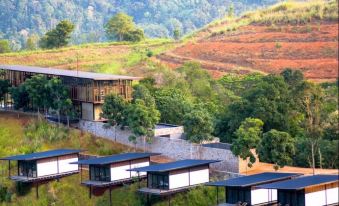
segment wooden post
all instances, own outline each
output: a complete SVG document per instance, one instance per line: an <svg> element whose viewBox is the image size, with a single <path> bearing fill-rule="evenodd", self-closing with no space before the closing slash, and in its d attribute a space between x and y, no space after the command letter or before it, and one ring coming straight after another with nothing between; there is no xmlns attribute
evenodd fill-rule
<svg viewBox="0 0 339 206"><path fill-rule="evenodd" d="M168 201L168 205L171 206L171 195L169 195Z"/></svg>
<svg viewBox="0 0 339 206"><path fill-rule="evenodd" d="M217 201L217 206L219 203L219 195L218 194L219 190L217 185L216 189Z"/></svg>
<svg viewBox="0 0 339 206"><path fill-rule="evenodd" d="M92 194L91 187L90 185L89 187L89 198L91 199Z"/></svg>
<svg viewBox="0 0 339 206"><path fill-rule="evenodd" d="M11 170L10 172L11 168L11 164L10 163L11 161L9 159L9 165L8 169L9 168L8 175L9 179L11 175Z"/></svg>
<svg viewBox="0 0 339 206"><path fill-rule="evenodd" d="M140 189L140 172L138 170L137 174L138 172L138 189Z"/></svg>
<svg viewBox="0 0 339 206"><path fill-rule="evenodd" d="M110 186L109 191L110 195L109 193L110 197L110 206L112 206L112 192L111 194L112 190Z"/></svg>
<svg viewBox="0 0 339 206"><path fill-rule="evenodd" d="M36 198L39 199L39 193L38 188L39 184L40 183L36 182Z"/></svg>

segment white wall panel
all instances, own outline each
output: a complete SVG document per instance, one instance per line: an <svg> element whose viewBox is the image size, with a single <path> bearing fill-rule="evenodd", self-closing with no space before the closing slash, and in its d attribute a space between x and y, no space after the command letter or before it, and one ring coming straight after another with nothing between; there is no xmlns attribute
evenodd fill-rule
<svg viewBox="0 0 339 206"><path fill-rule="evenodd" d="M78 161L78 157L76 156L77 157L71 156L67 156L63 157L59 157L59 173L62 173L74 171L78 171L78 165L76 164L69 164L72 162L76 162Z"/></svg>
<svg viewBox="0 0 339 206"><path fill-rule="evenodd" d="M38 177L44 176L48 175L57 174L57 158L49 158L47 159L38 160L37 163L37 169Z"/></svg>
<svg viewBox="0 0 339 206"><path fill-rule="evenodd" d="M124 164L126 165L112 165L111 168L111 181L119 180L124 179L130 178L130 171L127 171L127 169L130 169L130 165L128 164Z"/></svg>
<svg viewBox="0 0 339 206"><path fill-rule="evenodd" d="M181 173L170 174L169 179L169 189L171 189L183 187L189 186L189 176L188 171L184 171Z"/></svg>
<svg viewBox="0 0 339 206"><path fill-rule="evenodd" d="M319 191L305 194L305 206L321 206L326 204L326 199L325 190L321 190L323 191Z"/></svg>
<svg viewBox="0 0 339 206"><path fill-rule="evenodd" d="M204 183L209 182L209 169L207 168L202 170L192 171L190 173L190 185L200 184Z"/></svg>
<svg viewBox="0 0 339 206"><path fill-rule="evenodd" d="M337 203L339 202L338 198L339 194L338 187L334 188L332 188L327 190L327 204L332 204Z"/></svg>
<svg viewBox="0 0 339 206"><path fill-rule="evenodd" d="M142 167L145 167L150 165L149 162L150 161L146 161L144 162L136 163L132 163L131 166L132 170L134 168ZM132 177L137 177L138 175L138 173L134 171L131 172ZM140 172L140 176L147 175L147 172Z"/></svg>
<svg viewBox="0 0 339 206"><path fill-rule="evenodd" d="M257 204L265 203L278 200L277 199L277 190L267 189L255 189L251 190L251 203L252 205Z"/></svg>

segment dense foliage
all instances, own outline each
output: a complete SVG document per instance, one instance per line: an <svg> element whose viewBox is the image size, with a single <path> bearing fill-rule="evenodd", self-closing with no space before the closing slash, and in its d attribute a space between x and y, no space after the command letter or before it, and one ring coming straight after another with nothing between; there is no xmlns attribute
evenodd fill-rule
<svg viewBox="0 0 339 206"><path fill-rule="evenodd" d="M126 15L128 14L122 13L118 13L118 14L111 18L104 27L105 29L106 34L109 40L126 41L138 42L144 39L144 31L138 28L136 28L135 24L133 21L133 17Z"/></svg>
<svg viewBox="0 0 339 206"><path fill-rule="evenodd" d="M51 0L42 1L20 0L5 0L0 2L0 38L10 39L15 50L22 48L26 44L27 38L33 35L37 35L41 36L49 30L53 29L59 21L66 19L74 23L76 27L74 34L72 37L72 43L91 42L103 41L106 39L103 25L105 25L111 17L120 12L124 12L133 17L139 27L143 28L147 36L152 37L173 37L175 29L179 30L182 35L193 31L205 25L215 19L220 18L226 15L230 6L233 5L234 11L238 14L242 12L262 6L270 5L278 1L275 0L243 0L239 1L231 0L200 0L196 1L178 0L170 0L166 1L156 0L142 0L138 1L128 0L93 0L75 1L61 0L57 1Z"/></svg>
<svg viewBox="0 0 339 206"><path fill-rule="evenodd" d="M339 160L333 157L338 155L338 87L337 83L314 84L304 79L303 74L298 70L287 69L280 74L263 75L257 74L252 74L240 76L231 74L215 80L195 62L188 62L175 71L169 71L157 65L152 65L159 68L154 76L141 81L136 91L135 96L143 90L143 99L155 104L161 115L161 121L173 124L183 124L190 140L199 143L209 139L213 136L219 137L222 142L234 143L233 152L244 159L249 158L250 165L256 161L251 149L258 149L269 152L260 153L265 161L276 164L277 168L289 165L308 167L339 168ZM280 141L284 148L283 152L272 145L264 145L267 139ZM277 159L279 155L284 159Z"/></svg>
<svg viewBox="0 0 339 206"><path fill-rule="evenodd" d="M72 23L66 20L63 20L57 24L55 28L47 32L41 39L39 43L40 47L43 48L59 48L68 45L71 34L73 31L75 27ZM33 46L29 46L29 44L33 44L29 41L33 38L31 37L27 39L27 48Z"/></svg>

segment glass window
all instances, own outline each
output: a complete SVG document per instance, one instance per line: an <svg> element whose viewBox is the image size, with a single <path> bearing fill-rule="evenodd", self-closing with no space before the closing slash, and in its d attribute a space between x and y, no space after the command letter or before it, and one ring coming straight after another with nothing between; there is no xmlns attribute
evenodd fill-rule
<svg viewBox="0 0 339 206"><path fill-rule="evenodd" d="M251 192L250 188L246 188L230 187L226 187L226 202L230 204L235 204L239 202L245 203L243 202L250 204L251 198Z"/></svg>
<svg viewBox="0 0 339 206"><path fill-rule="evenodd" d="M149 187L155 189L169 189L169 174L167 173L157 173L155 174L149 174Z"/></svg>
<svg viewBox="0 0 339 206"><path fill-rule="evenodd" d="M111 181L110 174L110 167L109 165L107 166L90 166L90 180L97 181Z"/></svg>
<svg viewBox="0 0 339 206"><path fill-rule="evenodd" d="M37 165L36 161L18 161L19 173L18 175L21 176L33 177L37 177Z"/></svg>

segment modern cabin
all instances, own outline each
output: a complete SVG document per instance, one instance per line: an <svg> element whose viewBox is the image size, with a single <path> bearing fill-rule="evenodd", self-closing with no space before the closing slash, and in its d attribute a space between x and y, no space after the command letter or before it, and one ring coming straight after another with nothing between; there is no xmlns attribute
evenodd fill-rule
<svg viewBox="0 0 339 206"><path fill-rule="evenodd" d="M150 166L150 156L160 155L157 153L126 153L124 154L120 154L102 157L94 158L89 159L71 163L79 165L81 169L83 165L89 166L89 176L88 180L82 181L82 185L83 184L90 187L104 187L116 185L132 181L136 178L146 177L146 172L139 172L129 171L127 170L139 167Z"/></svg>
<svg viewBox="0 0 339 206"><path fill-rule="evenodd" d="M339 205L338 196L339 193L338 188L338 175L315 175L313 176L305 176L294 179L258 186L259 189L273 189L277 190L278 203L283 206L289 205L290 206L318 206Z"/></svg>
<svg viewBox="0 0 339 206"><path fill-rule="evenodd" d="M302 174L290 173L272 173L268 172L264 173L246 176L229 179L226 180L207 183L206 185L216 187L218 190L218 187L225 187L226 206L234 206L240 203L249 206L272 204L277 202L277 190L273 189L262 189L256 188L256 186L269 183L296 178ZM217 195L217 204L219 204L219 200Z"/></svg>
<svg viewBox="0 0 339 206"><path fill-rule="evenodd" d="M13 180L19 182L34 182L44 180L53 179L57 179L63 176L74 174L79 172L79 169L77 165L70 164L71 162L78 161L81 150L65 149L59 149L55 150L51 150L47 151L28 154L12 156L8 157L0 158L0 160L9 160L9 177ZM11 161L17 161L17 175L11 175Z"/></svg>
<svg viewBox="0 0 339 206"><path fill-rule="evenodd" d="M45 75L49 78L55 77L60 78L62 82L69 90L70 97L73 103L74 107L78 112L81 119L94 121L100 119L100 114L102 111L102 104L104 103L104 99L106 95L114 93L119 95L129 101L132 97L132 81L140 78L127 76L96 73L71 70L67 70L27 66L13 65L0 65L0 70L4 71L4 75L0 78L8 79L12 86L17 86L23 83L27 79L35 75L40 74ZM9 95L6 95L5 106L11 102Z"/></svg>
<svg viewBox="0 0 339 206"><path fill-rule="evenodd" d="M213 163L220 162L216 160L181 160L175 162L165 163L153 165L132 169L129 170L131 171L143 173L141 172L147 172L147 187L139 189L139 192L152 195L164 196L183 191L204 183L209 182L210 174L209 164Z"/></svg>

